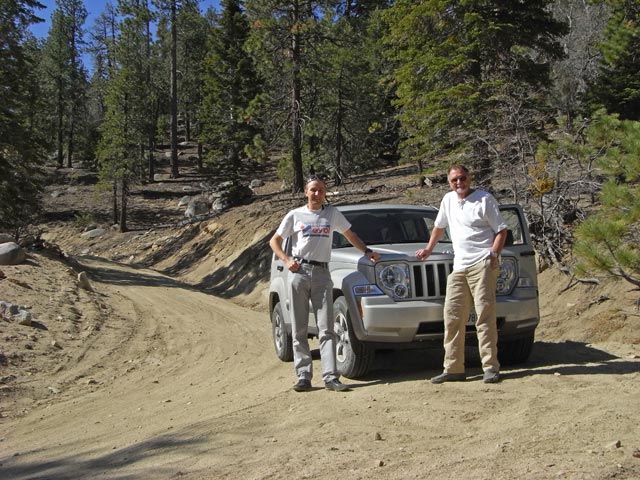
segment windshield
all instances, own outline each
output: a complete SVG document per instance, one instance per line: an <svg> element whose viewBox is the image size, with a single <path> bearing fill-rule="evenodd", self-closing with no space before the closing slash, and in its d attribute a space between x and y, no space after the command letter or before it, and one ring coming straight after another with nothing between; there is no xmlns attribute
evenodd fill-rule
<svg viewBox="0 0 640 480"><path fill-rule="evenodd" d="M421 210L386 209L377 210L349 211L343 213L352 225L351 229L368 245L410 243L427 243L437 214L435 211ZM340 233L334 232L332 248L340 248L352 246ZM444 242L449 238L443 238Z"/></svg>

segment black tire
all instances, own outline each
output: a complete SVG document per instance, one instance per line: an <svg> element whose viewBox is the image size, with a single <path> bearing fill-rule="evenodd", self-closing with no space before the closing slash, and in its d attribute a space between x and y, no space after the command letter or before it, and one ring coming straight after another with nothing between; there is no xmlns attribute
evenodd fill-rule
<svg viewBox="0 0 640 480"><path fill-rule="evenodd" d="M366 374L372 366L375 356L375 350L359 341L353 333L350 315L345 298L342 296L336 299L333 306L334 312L334 330L338 337L337 342L336 354L337 368L340 374L348 378L357 378Z"/></svg>
<svg viewBox="0 0 640 480"><path fill-rule="evenodd" d="M287 331L282 311L281 304L278 302L275 306L271 314L272 332L273 341L276 353L280 360L286 362L291 362L293 359L292 340L291 336Z"/></svg>
<svg viewBox="0 0 640 480"><path fill-rule="evenodd" d="M534 333L529 334L531 335L513 340L504 341L500 341L498 347L498 354L500 363L507 365L512 365L526 362L530 355L534 344Z"/></svg>

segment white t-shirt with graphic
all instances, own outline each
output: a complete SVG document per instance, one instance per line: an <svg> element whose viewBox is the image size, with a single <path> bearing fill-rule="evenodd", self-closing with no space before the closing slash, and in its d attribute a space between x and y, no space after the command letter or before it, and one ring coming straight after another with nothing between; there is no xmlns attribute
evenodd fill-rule
<svg viewBox="0 0 640 480"><path fill-rule="evenodd" d="M351 228L351 224L337 208L332 206L325 206L319 210L311 210L306 205L288 212L275 232L283 238L292 237L292 256L325 263L330 261L333 230L342 233Z"/></svg>
<svg viewBox="0 0 640 480"><path fill-rule="evenodd" d="M475 190L464 199L460 200L454 191L449 192L443 197L435 223L438 228L448 228L453 245L454 253L454 271L459 271L471 267L488 256L491 251L495 235L508 227L501 215L496 199L488 192L481 190Z"/></svg>

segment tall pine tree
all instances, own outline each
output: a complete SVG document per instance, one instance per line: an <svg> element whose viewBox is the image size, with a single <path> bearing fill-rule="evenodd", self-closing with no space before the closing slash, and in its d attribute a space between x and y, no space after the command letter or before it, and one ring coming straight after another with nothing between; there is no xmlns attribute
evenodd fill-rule
<svg viewBox="0 0 640 480"><path fill-rule="evenodd" d="M29 88L35 84L32 73L35 69L33 61L32 48L27 46L29 35L27 30L30 25L41 21L34 13L36 8L44 8L39 2L31 0L18 0L9 2L2 2L2 13L0 17L0 62L2 69L0 75L0 230L13 233L17 239L25 227L33 220L40 207L41 177L39 173L43 150L38 135L33 132L34 91Z"/></svg>
<svg viewBox="0 0 640 480"><path fill-rule="evenodd" d="M448 0L429 0L417 3L407 0L400 0L386 13L391 30L387 38L390 59L398 65L394 77L397 87L399 114L406 136L402 147L406 156L416 161L432 161L443 155L455 160L463 157L480 175L489 176L495 160L510 163L533 154L536 134L541 133L541 119L535 117L543 106L543 90L550 85L550 60L563 56L557 38L567 32L566 25L552 18L548 8L550 0L537 0L512 2L475 0L452 1Z"/></svg>
<svg viewBox="0 0 640 480"><path fill-rule="evenodd" d="M249 34L249 23L241 8L241 2L237 0L224 0L221 4L223 9L216 25L212 27L209 43L209 51L204 64L205 73L201 114L202 130L201 139L208 147L208 163L222 170L230 179L237 179L241 173L243 161L254 144L259 142L257 124L254 114L254 104L260 91L260 83L254 68L251 57L246 53L244 46Z"/></svg>

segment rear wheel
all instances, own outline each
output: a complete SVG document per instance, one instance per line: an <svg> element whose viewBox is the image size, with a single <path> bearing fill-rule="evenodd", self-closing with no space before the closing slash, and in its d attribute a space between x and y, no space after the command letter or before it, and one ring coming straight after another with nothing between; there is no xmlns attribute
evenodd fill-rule
<svg viewBox="0 0 640 480"><path fill-rule="evenodd" d="M289 362L293 360L292 340L291 335L287 332L281 305L278 301L274 308L271 317L273 341L276 353L279 359L286 362Z"/></svg>
<svg viewBox="0 0 640 480"><path fill-rule="evenodd" d="M373 363L375 355L375 350L358 340L352 330L351 320L347 304L345 298L341 296L336 299L333 306L334 312L334 330L338 337L336 352L337 367L340 374L348 378L356 378L365 375L371 367Z"/></svg>
<svg viewBox="0 0 640 480"><path fill-rule="evenodd" d="M534 342L534 333L532 333L527 336L513 340L499 342L498 351L499 361L506 365L510 365L523 363L530 357Z"/></svg>

